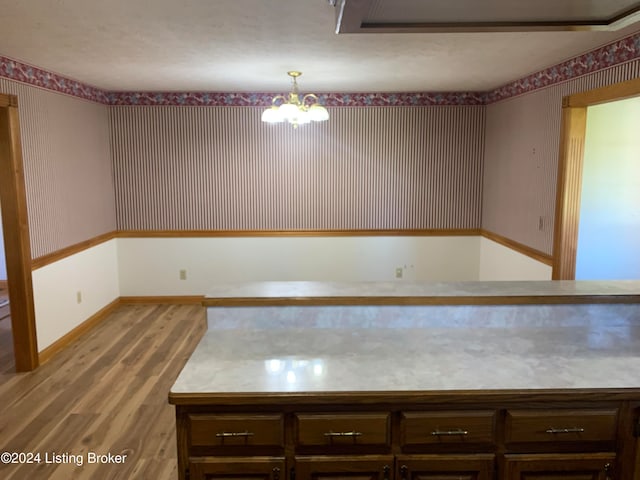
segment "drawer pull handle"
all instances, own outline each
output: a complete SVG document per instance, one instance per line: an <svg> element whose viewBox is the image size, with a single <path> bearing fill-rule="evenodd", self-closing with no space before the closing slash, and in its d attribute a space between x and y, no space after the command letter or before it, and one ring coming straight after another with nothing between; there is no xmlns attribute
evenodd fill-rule
<svg viewBox="0 0 640 480"><path fill-rule="evenodd" d="M469 434L468 430L456 429L454 430L436 430L431 432L432 437L433 436L464 436Z"/></svg>
<svg viewBox="0 0 640 480"><path fill-rule="evenodd" d="M216 433L215 436L219 438L236 437L249 437L254 435L254 433L246 431L242 432L224 432Z"/></svg>
<svg viewBox="0 0 640 480"><path fill-rule="evenodd" d="M345 432L336 432L330 431L324 433L325 438L326 437L358 437L364 435L362 434L364 433L355 431Z"/></svg>
<svg viewBox="0 0 640 480"><path fill-rule="evenodd" d="M575 427L571 428L550 428L545 431L545 433L552 434L557 434L578 433L582 433L586 430L585 429L580 427Z"/></svg>
<svg viewBox="0 0 640 480"><path fill-rule="evenodd" d="M400 474L401 480L408 480L409 477L408 472L408 468L406 465L402 465L400 468Z"/></svg>
<svg viewBox="0 0 640 480"><path fill-rule="evenodd" d="M612 470L612 466L610 463L606 463L604 467L605 475L606 475L605 480L611 480L613 479Z"/></svg>

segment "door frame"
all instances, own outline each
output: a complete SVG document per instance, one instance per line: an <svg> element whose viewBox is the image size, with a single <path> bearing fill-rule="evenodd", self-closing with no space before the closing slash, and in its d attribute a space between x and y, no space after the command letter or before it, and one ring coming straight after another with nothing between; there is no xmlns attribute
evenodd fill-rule
<svg viewBox="0 0 640 480"><path fill-rule="evenodd" d="M11 316L16 371L21 372L34 370L39 364L33 291L30 241L25 184L18 110L18 96L0 94L0 198L8 282L8 288Z"/></svg>
<svg viewBox="0 0 640 480"><path fill-rule="evenodd" d="M631 80L563 97L560 142L560 154L558 167L553 252L552 280L575 280L577 246L580 211L580 202L586 131L587 107L600 104L640 96L640 77Z"/></svg>

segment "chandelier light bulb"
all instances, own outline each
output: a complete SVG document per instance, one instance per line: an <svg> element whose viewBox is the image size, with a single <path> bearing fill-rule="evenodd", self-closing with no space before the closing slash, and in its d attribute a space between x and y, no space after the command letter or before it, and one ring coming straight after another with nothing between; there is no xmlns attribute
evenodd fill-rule
<svg viewBox="0 0 640 480"><path fill-rule="evenodd" d="M297 105L290 103L286 103L279 106L279 110L283 118L287 119L289 121L297 116L299 109Z"/></svg>
<svg viewBox="0 0 640 480"><path fill-rule="evenodd" d="M309 123L313 121L319 122L328 120L329 114L326 108L319 103L318 97L314 94L308 94L301 96L298 91L298 87L296 79L301 75L301 72L295 71L291 71L287 74L293 79L293 86L291 91L287 96L279 95L275 96L272 100L272 106L264 111L261 118L263 122L270 123L277 123L287 121L295 128L299 125Z"/></svg>
<svg viewBox="0 0 640 480"><path fill-rule="evenodd" d="M324 121L328 120L329 116L327 109L323 106L317 103L315 103L309 107L308 113L312 121Z"/></svg>
<svg viewBox="0 0 640 480"><path fill-rule="evenodd" d="M280 111L279 107L273 106L264 111L261 118L263 122L272 123L279 123L284 121L285 119Z"/></svg>

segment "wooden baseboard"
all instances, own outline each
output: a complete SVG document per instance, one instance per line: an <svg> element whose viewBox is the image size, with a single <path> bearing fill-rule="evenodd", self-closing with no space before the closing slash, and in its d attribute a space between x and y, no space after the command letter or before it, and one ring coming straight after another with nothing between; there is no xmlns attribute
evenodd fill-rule
<svg viewBox="0 0 640 480"><path fill-rule="evenodd" d="M49 346L47 347L38 354L39 362L41 365L53 357L57 353L65 348L74 341L82 336L95 327L107 317L115 308L119 306L121 302L120 298L117 298L101 309L62 337Z"/></svg>
<svg viewBox="0 0 640 480"><path fill-rule="evenodd" d="M57 353L65 348L74 341L87 333L92 329L98 325L121 304L196 304L201 305L205 296L138 296L134 297L119 297L101 309L93 315L42 351L38 354L40 365L49 360Z"/></svg>
<svg viewBox="0 0 640 480"><path fill-rule="evenodd" d="M126 304L201 304L204 300L204 295L196 295L192 296L130 296L120 297L121 303Z"/></svg>

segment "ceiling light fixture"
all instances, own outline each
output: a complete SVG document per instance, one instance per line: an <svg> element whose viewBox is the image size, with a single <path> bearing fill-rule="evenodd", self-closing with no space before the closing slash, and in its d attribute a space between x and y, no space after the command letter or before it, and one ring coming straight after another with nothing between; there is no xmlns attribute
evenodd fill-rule
<svg viewBox="0 0 640 480"><path fill-rule="evenodd" d="M280 95L274 97L272 101L272 106L264 111L262 115L262 121L269 123L278 123L286 121L296 128L301 124L309 123L312 121L325 121L329 119L329 114L326 108L320 104L317 96L313 94L306 94L301 98L298 90L297 79L303 73L296 71L289 71L288 74L293 80L293 85L292 90L287 97Z"/></svg>

